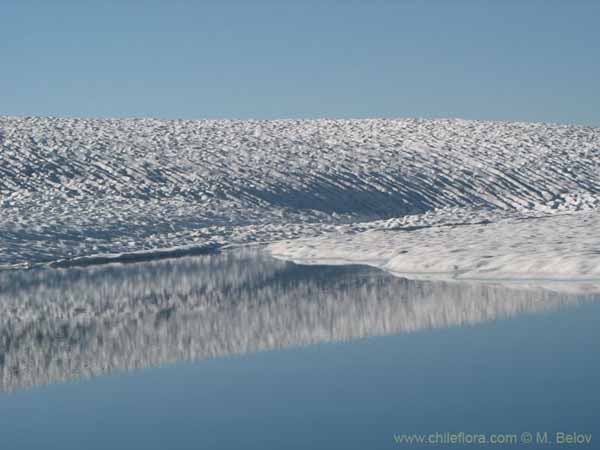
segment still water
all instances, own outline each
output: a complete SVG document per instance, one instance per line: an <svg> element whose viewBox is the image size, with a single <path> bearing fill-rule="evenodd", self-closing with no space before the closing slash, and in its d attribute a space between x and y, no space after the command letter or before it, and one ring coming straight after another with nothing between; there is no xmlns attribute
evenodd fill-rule
<svg viewBox="0 0 600 450"><path fill-rule="evenodd" d="M484 447L508 448L511 439L517 439L514 448L536 448L537 440L566 442L571 435L581 447L596 448L600 445L600 327L600 295L568 294L539 289L404 280L370 268L351 266L303 266L276 260L257 250L248 249L209 255L144 263L79 269L0 272L0 449L291 449L479 448L481 436L504 440L503 444ZM399 442L414 434L434 439L428 444Z"/></svg>

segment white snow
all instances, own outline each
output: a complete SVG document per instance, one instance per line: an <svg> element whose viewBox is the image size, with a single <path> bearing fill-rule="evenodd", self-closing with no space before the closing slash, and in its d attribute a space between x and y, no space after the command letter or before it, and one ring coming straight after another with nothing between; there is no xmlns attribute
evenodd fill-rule
<svg viewBox="0 0 600 450"><path fill-rule="evenodd" d="M306 260L332 259L367 262L395 272L463 278L534 277L596 278L600 276L600 128L569 125L413 119L383 120L172 121L148 119L109 120L0 117L0 266L13 267L102 255L150 254L160 249L185 246L189 248L270 241L272 252L281 257Z"/></svg>
<svg viewBox="0 0 600 450"><path fill-rule="evenodd" d="M401 228L390 231L382 228L351 235L330 235L317 238L278 242L270 246L271 252L276 256L306 263L330 261L360 263L376 266L409 278L464 279L497 280L570 278L579 281L595 281L600 287L600 214L596 212L581 212L571 214L503 220L486 223L429 226L404 232Z"/></svg>

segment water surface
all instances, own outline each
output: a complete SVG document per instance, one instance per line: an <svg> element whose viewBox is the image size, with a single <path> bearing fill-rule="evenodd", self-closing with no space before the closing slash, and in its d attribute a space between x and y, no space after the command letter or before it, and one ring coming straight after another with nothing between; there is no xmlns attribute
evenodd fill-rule
<svg viewBox="0 0 600 450"><path fill-rule="evenodd" d="M0 434L4 448L142 448L147 449L258 448L419 448L394 442L394 433L464 432L468 433L587 432L600 439L596 412L600 404L600 365L597 361L600 311L599 296L470 284L411 281L390 276L374 269L354 266L302 266L273 259L255 249L138 264L59 270L0 272Z"/></svg>

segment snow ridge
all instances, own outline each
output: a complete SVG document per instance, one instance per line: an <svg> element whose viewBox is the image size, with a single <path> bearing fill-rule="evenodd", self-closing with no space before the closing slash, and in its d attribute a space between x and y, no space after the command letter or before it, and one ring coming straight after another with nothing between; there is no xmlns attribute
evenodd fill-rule
<svg viewBox="0 0 600 450"><path fill-rule="evenodd" d="M600 129L583 126L420 119L230 121L198 121L139 119L77 119L0 117L0 266L46 262L94 255L144 252L184 245L218 245L320 236L329 232L353 232L370 229L403 229L407 227L493 221L499 218L548 215L578 211L597 211L600 206Z"/></svg>

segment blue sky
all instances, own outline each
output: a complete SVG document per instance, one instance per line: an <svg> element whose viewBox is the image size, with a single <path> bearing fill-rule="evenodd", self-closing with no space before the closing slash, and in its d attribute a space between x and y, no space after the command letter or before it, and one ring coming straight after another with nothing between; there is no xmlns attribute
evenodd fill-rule
<svg viewBox="0 0 600 450"><path fill-rule="evenodd" d="M600 1L458 1L343 0L301 1L269 0L151 1L1 0L0 5L0 114L106 117L220 118L389 117L441 117L574 123L600 126Z"/></svg>

